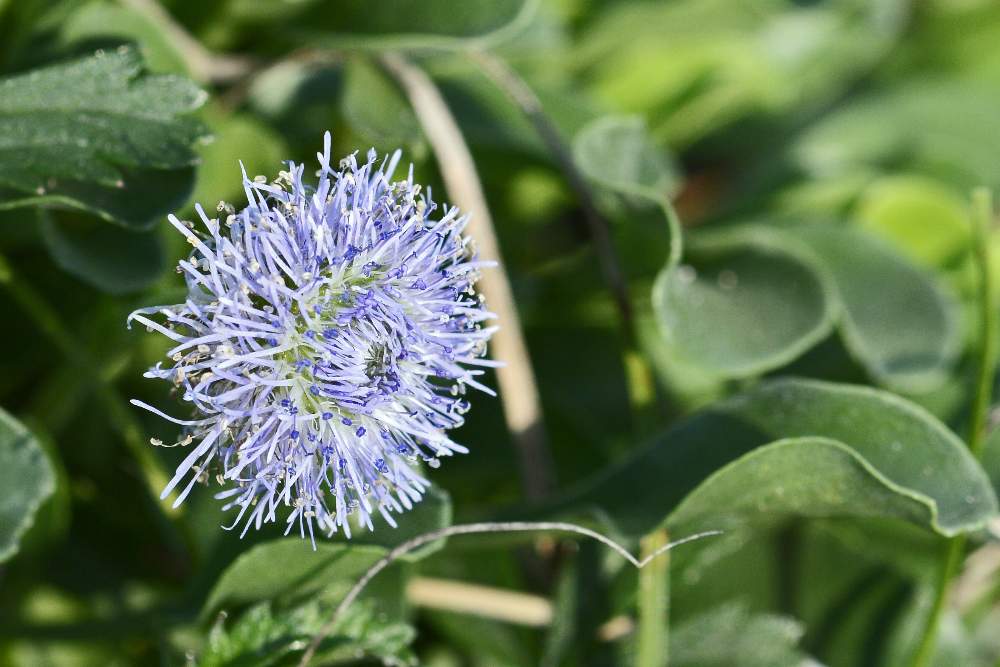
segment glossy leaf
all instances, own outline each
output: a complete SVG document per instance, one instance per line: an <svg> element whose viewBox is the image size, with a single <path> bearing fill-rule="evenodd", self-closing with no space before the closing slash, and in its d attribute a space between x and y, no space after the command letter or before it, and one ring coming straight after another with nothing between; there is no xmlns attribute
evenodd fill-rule
<svg viewBox="0 0 1000 667"><path fill-rule="evenodd" d="M909 520L947 536L979 528L997 512L997 501L985 473L956 436L926 411L891 394L868 388L803 380L775 380L711 406L673 428L637 454L560 503L561 511L589 509L626 535L638 537L666 521L675 523L689 516L723 521L732 506L747 520L781 514L810 513L816 500L825 498L822 516L874 515ZM698 498L728 493L736 504L750 480L767 485L759 512L751 505L705 507ZM841 484L832 495L826 471L814 469L803 454L819 451L841 468ZM888 499L890 494L902 497L875 508L859 507L851 501L854 494ZM798 441L757 450L763 446L790 438ZM837 445L815 444L815 438L837 441ZM788 490L783 496L775 491L781 485ZM683 508L690 496L692 506Z"/></svg>
<svg viewBox="0 0 1000 667"><path fill-rule="evenodd" d="M0 409L0 486L3 490L0 500L0 563L16 554L21 536L32 525L35 514L41 504L53 493L55 484L52 466L34 436L21 424L6 412Z"/></svg>
<svg viewBox="0 0 1000 667"><path fill-rule="evenodd" d="M143 60L133 47L122 47L112 52L99 52L91 57L47 67L0 80L0 208L27 205L54 204L81 209L132 228L148 228L165 212L179 206L190 192L193 166L198 160L192 146L206 135L203 126L188 115L203 103L205 94L189 81L180 77L143 75Z"/></svg>
<svg viewBox="0 0 1000 667"><path fill-rule="evenodd" d="M891 388L917 393L939 387L953 364L961 341L957 320L957 304L942 286L885 243L853 228L833 225L812 225L795 228L795 233L806 242L823 261L833 280L842 308L840 327L847 347L875 378Z"/></svg>
<svg viewBox="0 0 1000 667"><path fill-rule="evenodd" d="M800 249L773 236L760 233L740 233L689 245L685 266L663 269L654 287L652 298L659 325L668 344L674 347L682 359L720 376L739 377L760 373L786 364L827 335L832 329L836 312L836 300L822 267Z"/></svg>

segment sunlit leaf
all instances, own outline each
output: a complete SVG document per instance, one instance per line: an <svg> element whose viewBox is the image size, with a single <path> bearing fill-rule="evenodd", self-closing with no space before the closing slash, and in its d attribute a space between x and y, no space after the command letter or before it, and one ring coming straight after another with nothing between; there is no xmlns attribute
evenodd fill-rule
<svg viewBox="0 0 1000 667"><path fill-rule="evenodd" d="M866 388L802 380L777 380L760 384L752 390L715 404L676 426L639 453L559 503L562 510L591 511L624 533L638 537L668 520L674 523L697 516L708 526L714 516L720 522L765 520L775 516L802 514L806 516L881 516L911 521L947 536L979 528L997 512L997 501L985 473L957 437L926 411L889 393ZM832 472L812 465L820 457L839 468L837 485L832 485ZM698 500L700 492L713 499L731 495L727 502L709 507ZM854 498L881 499L878 504L859 506ZM758 512L753 501L744 505L743 497L762 501ZM759 483L767 487L748 492Z"/></svg>
<svg viewBox="0 0 1000 667"><path fill-rule="evenodd" d="M80 209L132 228L148 228L166 212L180 205L190 192L197 155L192 146L206 135L203 126L188 114L200 106L206 95L188 80L174 76L143 75L143 62L135 48L121 47L111 52L100 52L88 58L50 66L0 80L0 208L27 205L60 205Z"/></svg>
<svg viewBox="0 0 1000 667"><path fill-rule="evenodd" d="M917 176L897 176L884 178L872 184L865 192L855 212L855 216L862 228L888 241L916 261L929 266L943 266L960 256L970 248L970 227L968 206L958 193L935 180Z"/></svg>

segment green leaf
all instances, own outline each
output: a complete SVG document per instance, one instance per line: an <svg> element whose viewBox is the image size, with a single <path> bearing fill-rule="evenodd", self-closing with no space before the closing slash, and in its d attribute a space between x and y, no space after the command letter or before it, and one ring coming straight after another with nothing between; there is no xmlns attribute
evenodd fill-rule
<svg viewBox="0 0 1000 667"><path fill-rule="evenodd" d="M192 146L206 135L202 125L188 115L202 104L206 95L187 79L174 76L143 75L143 60L133 47L122 48L0 80L0 208L28 205L55 204L81 209L122 225L139 229L150 227L164 213L180 205L189 193L197 156Z"/></svg>
<svg viewBox="0 0 1000 667"><path fill-rule="evenodd" d="M822 500L821 516L877 515L912 521L948 537L978 528L997 513L997 501L986 475L961 441L932 415L897 396L874 389L814 381L789 379L764 382L751 390L711 406L666 432L648 447L562 501L559 509L590 510L626 536L639 537L667 521L674 524L697 514L699 519L729 521L731 507L747 521L784 513L814 516L812 503ZM838 486L831 492L828 470L816 470L802 454L815 454L838 466ZM852 495L887 498L893 493L902 499L865 509L852 501ZM699 498L719 497L724 492L733 498L730 504L706 508ZM740 494L757 494L763 506L739 502ZM745 484L766 484L768 488L755 491ZM797 439L793 442L770 444L783 439ZM816 438L837 442L817 444Z"/></svg>
<svg viewBox="0 0 1000 667"><path fill-rule="evenodd" d="M20 538L32 524L35 513L43 502L53 493L55 485L52 466L34 436L21 424L5 411L0 408L0 487L3 491L0 501L0 562L7 560L17 552Z"/></svg>
<svg viewBox="0 0 1000 667"><path fill-rule="evenodd" d="M968 205L958 193L936 180L915 175L885 177L871 184L865 192L854 214L862 228L884 239L921 264L938 267L945 266L970 250L971 241Z"/></svg>
<svg viewBox="0 0 1000 667"><path fill-rule="evenodd" d="M246 204L246 196L242 186L241 161L245 167L250 178L260 174L272 180L283 167L282 161L288 159L289 151L281 136L269 127L248 114L234 114L225 112L216 105L209 105L206 109L206 120L213 126L214 140L200 148L201 163L197 181L191 201L200 203L209 211L213 211L220 200L232 203L239 208Z"/></svg>
<svg viewBox="0 0 1000 667"><path fill-rule="evenodd" d="M267 667L296 664L309 640L321 629L326 619L322 608L316 603L307 604L290 611L274 613L268 603L261 603L249 609L227 627L223 615L210 630L207 646L198 663L202 667ZM361 657L380 658L384 664L416 665L415 658L408 648L417 633L406 623L384 621L362 603L349 608L331 636L321 644L315 662L324 665L353 663Z"/></svg>
<svg viewBox="0 0 1000 667"><path fill-rule="evenodd" d="M669 198L679 181L676 170L663 152L652 144L642 120L636 117L608 116L591 121L579 131L573 141L574 162L586 178L599 187L600 194L611 195L600 198L598 202L606 216L613 219L628 218L619 227L626 238L618 246L627 245L626 254L632 259L632 251L652 250L657 268L663 264L663 253L668 257L665 271L676 265L681 257L682 243L680 224ZM668 236L665 252L661 252L659 238L650 239L638 233L635 212L651 205L658 209L666 220Z"/></svg>
<svg viewBox="0 0 1000 667"><path fill-rule="evenodd" d="M990 433L986 441L983 452L982 460L982 464L987 474L996 493L1000 496L1000 429L994 428Z"/></svg>
<svg viewBox="0 0 1000 667"><path fill-rule="evenodd" d="M354 131L377 147L392 149L415 145L423 139L419 123L408 102L389 77L367 59L357 57L350 60L345 68L345 82L341 105L343 115Z"/></svg>
<svg viewBox="0 0 1000 667"><path fill-rule="evenodd" d="M98 289L113 294L122 294L141 290L155 282L166 268L165 250L160 237L155 231L139 232L104 224L85 217L64 213L42 211L42 237L49 252L60 267Z"/></svg>
<svg viewBox="0 0 1000 667"><path fill-rule="evenodd" d="M799 163L812 173L826 175L856 171L868 165L903 164L970 186L985 184L995 186L1000 184L1000 166L995 157L1000 150L1000 123L994 111L1000 103L1000 93L984 76L946 79L921 76L897 86L876 91L838 109L810 127L795 144L794 153Z"/></svg>
<svg viewBox="0 0 1000 667"><path fill-rule="evenodd" d="M940 385L947 377L959 349L960 335L957 320L957 304L941 285L884 242L850 227L827 224L795 227L793 232L806 242L823 261L831 275L842 306L840 325L846 346L871 375L890 388L916 393L926 392Z"/></svg>
<svg viewBox="0 0 1000 667"><path fill-rule="evenodd" d="M92 44L96 46L120 45L122 41L136 42L149 68L154 71L186 74L187 70L184 59L171 39L157 22L143 14L105 0L86 3L77 11L71 13L66 21L59 24L59 38L68 45Z"/></svg>
<svg viewBox="0 0 1000 667"><path fill-rule="evenodd" d="M607 116L593 121L581 130L574 140L574 159L581 170L589 179L614 191L626 194L634 194L654 200L664 199L679 185L675 166L669 161L664 153L653 145L641 118L632 116Z"/></svg>
<svg viewBox="0 0 1000 667"><path fill-rule="evenodd" d="M602 4L584 30L575 31L569 59L585 90L610 107L646 115L656 137L666 139L672 146L689 145L701 139L718 139L720 129L756 114L778 115L791 110L801 113L822 107L876 62L905 26L905 4L894 0L875 4L842 2L803 5L771 2L734 3L723 0L701 0L697 2L616 2ZM759 146L773 146L759 135L753 137ZM753 129L743 127L742 135L755 134Z"/></svg>
<svg viewBox="0 0 1000 667"><path fill-rule="evenodd" d="M338 49L459 49L477 46L483 48L500 43L520 33L530 22L539 4L537 0L479 0L463 3L459 11L450 0L402 0L385 4L351 0L338 3L336 12L331 12L325 3L312 0L292 18L297 33L315 44Z"/></svg>
<svg viewBox="0 0 1000 667"><path fill-rule="evenodd" d="M792 516L819 518L833 516L894 517L920 524L927 523L932 517L932 504L893 483L845 444L826 438L805 437L785 439L760 447L719 469L704 481L670 514L671 526L724 528L728 522L737 525L755 517L766 517L770 523Z"/></svg>
<svg viewBox="0 0 1000 667"><path fill-rule="evenodd" d="M832 330L836 308L836 299L825 273L807 253L771 234L744 231L736 234L715 235L688 247L687 263L683 266L664 268L654 285L652 301L663 334L684 360L724 377L742 377L768 371L788 363L823 338Z"/></svg>
<svg viewBox="0 0 1000 667"><path fill-rule="evenodd" d="M451 521L450 499L442 492L431 489L414 509L396 517L400 528L394 529L386 525L378 525L373 533L355 530L350 542L340 538L333 541L317 534L315 551L307 538L285 538L259 544L244 553L223 572L210 593L203 612L208 614L222 607L240 606L265 600L292 601L322 590L329 599L340 599L363 573L395 546L415 536L449 525ZM419 560L440 547L442 542L438 541L402 557L405 562Z"/></svg>
<svg viewBox="0 0 1000 667"><path fill-rule="evenodd" d="M738 601L713 609L678 624L671 632L670 644L671 656L670 664L679 667L728 667L733 664L745 667L800 667L806 664L807 656L796 646L805 631L801 624L789 618L773 614L753 613Z"/></svg>

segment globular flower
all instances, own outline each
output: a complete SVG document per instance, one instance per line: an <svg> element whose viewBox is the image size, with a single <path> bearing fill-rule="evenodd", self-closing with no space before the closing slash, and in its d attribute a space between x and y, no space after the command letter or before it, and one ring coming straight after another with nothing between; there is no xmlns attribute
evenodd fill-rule
<svg viewBox="0 0 1000 667"><path fill-rule="evenodd" d="M493 394L478 378L495 362L482 359L494 328L483 324L492 317L474 287L481 269L492 263L479 260L463 230L468 219L455 208L439 209L412 178L391 181L400 153L378 162L374 150L361 165L352 154L334 169L330 162L330 134L326 134L315 185L303 182L304 167L291 162L276 180L242 178L248 205L239 211L221 202L215 219L196 206L204 229L170 216L170 221L194 248L178 266L189 289L184 304L139 309L128 316L174 341L167 364L157 363L145 376L169 381L193 410L192 420L176 419L139 400L132 403L184 427L178 446L190 449L161 496L181 488L174 506L182 503L197 482L220 484L224 510L239 509L231 528L243 523L243 532L285 515L288 532L296 524L314 540L314 524L330 536L341 528L350 537L352 515L371 531L374 511L395 527L392 514L412 508L428 487L420 461L436 469L441 457L468 450L448 437L448 431L462 424L468 386Z"/></svg>

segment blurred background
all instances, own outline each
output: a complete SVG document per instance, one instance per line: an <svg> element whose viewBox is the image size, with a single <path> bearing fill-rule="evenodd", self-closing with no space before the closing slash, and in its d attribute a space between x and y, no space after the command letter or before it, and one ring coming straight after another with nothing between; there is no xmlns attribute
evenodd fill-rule
<svg viewBox="0 0 1000 667"><path fill-rule="evenodd" d="M1000 4L987 0L501 0L365 2L218 0L0 0L0 152L0 406L29 428L50 462L53 483L14 555L0 565L0 665L272 665L299 655L306 620L279 617L278 598L220 594L220 575L254 544L278 538L282 525L243 538L218 528L226 519L206 488L175 511L157 498L181 451L152 447L149 438L175 442L175 427L127 404L136 397L176 414L180 404L163 386L140 377L168 349L163 338L124 325L133 308L176 301L184 287L174 268L188 247L164 221L168 211L191 219L194 204L243 203L240 159L250 175L275 176L286 159L313 165L325 130L332 131L335 155L400 149L438 201L456 201L422 115L384 54L407 58L438 89L472 153L514 294L540 397L544 483L531 491L499 400L480 395L456 439L472 450L431 472L455 521L540 516L692 411L769 375L796 375L889 388L920 404L959 432L968 412L976 321L968 199L973 186L1000 187ZM802 665L807 655L829 665L905 664L942 547L939 539L907 525L821 520L802 525L770 524L679 552L671 567L674 665ZM427 665L628 665L630 608L636 577L593 544L477 538L459 541L386 579L393 623L354 633L350 651L326 664L378 661L398 645ZM525 593L522 606L552 600L548 620L482 618L404 599L398 578L419 575ZM940 665L994 665L999 653L993 569L946 622ZM98 52L128 55L136 71L59 73L48 92L56 102L31 115L29 73ZM43 140L85 125L94 130L94 152L45 149ZM625 482L617 506L655 511L644 487ZM86 115L97 110L150 125L148 139ZM117 75L123 88L72 99L73 86L113 86ZM989 255L1000 270L1000 237L992 236ZM706 641L738 652L705 654Z"/></svg>

